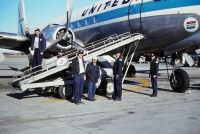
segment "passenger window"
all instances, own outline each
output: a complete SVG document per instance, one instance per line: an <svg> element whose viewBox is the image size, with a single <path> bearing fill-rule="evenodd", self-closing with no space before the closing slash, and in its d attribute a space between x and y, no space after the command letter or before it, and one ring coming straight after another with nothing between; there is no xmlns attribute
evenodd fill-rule
<svg viewBox="0 0 200 134"><path fill-rule="evenodd" d="M88 20L86 18L85 23L85 25L88 25Z"/></svg>
<svg viewBox="0 0 200 134"><path fill-rule="evenodd" d="M94 16L93 18L93 22L95 25L96 21L96 16Z"/></svg>
<svg viewBox="0 0 200 134"><path fill-rule="evenodd" d="M78 21L78 27L80 27L80 21Z"/></svg>
<svg viewBox="0 0 200 134"><path fill-rule="evenodd" d="M71 29L74 29L74 27L72 23L70 26Z"/></svg>

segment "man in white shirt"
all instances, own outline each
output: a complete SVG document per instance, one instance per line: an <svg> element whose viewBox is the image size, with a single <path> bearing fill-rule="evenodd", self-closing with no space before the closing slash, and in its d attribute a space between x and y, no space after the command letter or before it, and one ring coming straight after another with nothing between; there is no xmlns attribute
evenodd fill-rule
<svg viewBox="0 0 200 134"><path fill-rule="evenodd" d="M84 53L83 50L79 50L77 56L72 62L72 76L74 80L74 103L77 104L83 103L81 101L81 97L83 89L83 83L86 78L85 75L85 68L83 56Z"/></svg>
<svg viewBox="0 0 200 134"><path fill-rule="evenodd" d="M31 50L34 50L33 59L32 67L34 68L33 71L34 72L41 69L42 60L44 52L46 49L46 41L42 34L41 33L39 29L37 29L35 30L35 34L31 35L30 33L29 35L29 31L27 27L26 31L26 35L29 39L30 37L31 43Z"/></svg>

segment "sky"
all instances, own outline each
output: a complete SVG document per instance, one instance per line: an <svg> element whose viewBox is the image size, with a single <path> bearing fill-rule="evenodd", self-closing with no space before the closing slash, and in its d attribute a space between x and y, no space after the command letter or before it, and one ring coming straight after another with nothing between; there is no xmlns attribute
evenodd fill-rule
<svg viewBox="0 0 200 134"><path fill-rule="evenodd" d="M35 28L39 25L44 24L44 23L54 19L54 18L58 18L65 15L66 14L66 10L67 4L66 0L23 0L25 1L25 5L27 20L29 28ZM18 1L20 0L0 0L0 32L6 32L13 33L17 33L18 29L17 25L18 21ZM99 1L100 0L74 0L74 11Z"/></svg>

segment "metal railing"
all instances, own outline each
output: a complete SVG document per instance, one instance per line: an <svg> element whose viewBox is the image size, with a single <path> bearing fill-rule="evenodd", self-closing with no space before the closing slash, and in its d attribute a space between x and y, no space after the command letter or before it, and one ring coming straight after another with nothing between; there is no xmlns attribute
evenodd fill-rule
<svg viewBox="0 0 200 134"><path fill-rule="evenodd" d="M137 40L144 38L144 36L138 33L132 34L129 33L129 32L118 35L116 35L116 34L88 44L83 47L83 51L84 49L86 53L85 52L84 58L85 60L90 58L95 55L96 56L102 55L102 54L110 51L122 46L126 45L126 43L130 43ZM37 80L41 79L49 75L47 73L46 75L45 73L49 72L49 74L56 73L56 71L60 71L68 68L69 66L69 65L76 56L77 50L74 48L72 48L72 49L65 53L63 53L63 57L67 58L68 59L67 62L68 66L64 66L60 68L57 68L56 63L57 62L59 58L56 56L46 61L51 61L39 66L29 69L25 71L21 74L14 77L13 78L11 83L15 82L22 83L30 83ZM33 72L31 71L38 68L42 68L40 70ZM45 75L41 75L43 74L45 74ZM123 43L121 42L124 41ZM37 77L38 75L38 79Z"/></svg>

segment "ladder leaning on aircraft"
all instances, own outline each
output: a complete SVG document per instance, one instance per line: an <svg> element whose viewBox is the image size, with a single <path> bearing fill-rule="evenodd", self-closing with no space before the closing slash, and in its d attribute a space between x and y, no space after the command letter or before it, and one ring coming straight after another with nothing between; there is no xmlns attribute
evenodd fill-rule
<svg viewBox="0 0 200 134"><path fill-rule="evenodd" d="M58 93L61 98L66 98L72 97L73 89L73 80L71 76L70 68L70 64L72 61L76 56L77 49L73 48L66 53L63 57L59 58L56 56L46 61L46 62L43 66L42 64L42 69L36 72L31 72L32 69L27 70L21 73L21 74L14 77L13 78L11 83L13 87L17 87L21 89L23 91L34 88L41 88L45 90L46 89L53 86L52 91L55 91L56 88L56 93ZM118 35L114 35L104 39L99 40L89 44L82 48L86 53L85 52L84 60L87 61L91 60L91 57L95 56L99 56L131 43L135 42L139 43L140 40L144 38L144 35L137 33L133 34L127 33L123 33L125 34ZM106 69L102 68L106 74L102 73L101 74L101 80L103 81L102 79L106 80L107 78L111 78L112 76ZM107 86L106 91L107 93L111 93L113 91L112 86ZM112 83L108 82L106 83L110 83L107 85L112 85ZM99 81L98 83L98 87L100 85Z"/></svg>

